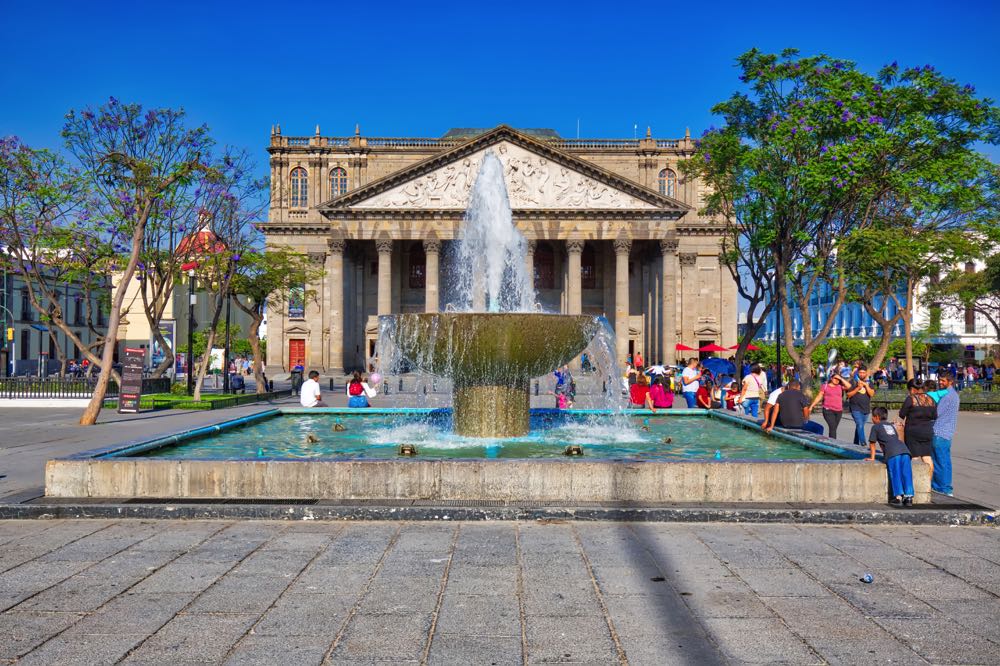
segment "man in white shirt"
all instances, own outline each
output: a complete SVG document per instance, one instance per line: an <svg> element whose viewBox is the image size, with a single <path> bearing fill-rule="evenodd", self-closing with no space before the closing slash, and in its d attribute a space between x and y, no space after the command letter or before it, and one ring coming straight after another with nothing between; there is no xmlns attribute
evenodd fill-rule
<svg viewBox="0 0 1000 666"><path fill-rule="evenodd" d="M317 380L320 374L316 371L310 371L307 380L302 384L300 396L300 402L303 407L327 407L321 400L321 396L319 384Z"/></svg>
<svg viewBox="0 0 1000 666"><path fill-rule="evenodd" d="M780 386L769 393L764 409L762 425L766 426L769 422L770 415L779 397L786 387Z"/></svg>
<svg viewBox="0 0 1000 666"><path fill-rule="evenodd" d="M700 364L698 358L690 358L688 365L682 372L681 378L682 386L682 393L687 403L687 407L693 409L697 407L696 395L700 385L699 382L705 372L699 368Z"/></svg>

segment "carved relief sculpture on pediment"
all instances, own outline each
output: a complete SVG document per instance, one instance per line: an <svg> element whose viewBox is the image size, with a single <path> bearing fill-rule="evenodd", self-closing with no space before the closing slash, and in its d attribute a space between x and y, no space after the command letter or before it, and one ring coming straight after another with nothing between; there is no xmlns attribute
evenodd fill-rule
<svg viewBox="0 0 1000 666"><path fill-rule="evenodd" d="M605 184L508 142L502 142L494 146L487 148L356 204L357 208L467 208L471 189L485 154L492 150L504 166L504 174L511 206L515 209L550 208L651 209L655 206Z"/></svg>

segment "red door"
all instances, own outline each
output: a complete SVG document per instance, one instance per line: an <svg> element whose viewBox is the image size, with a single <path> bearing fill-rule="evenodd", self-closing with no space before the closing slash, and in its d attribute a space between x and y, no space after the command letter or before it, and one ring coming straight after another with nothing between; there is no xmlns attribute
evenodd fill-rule
<svg viewBox="0 0 1000 666"><path fill-rule="evenodd" d="M289 369L293 368L297 365L305 366L305 339L289 339L288 343L289 347Z"/></svg>

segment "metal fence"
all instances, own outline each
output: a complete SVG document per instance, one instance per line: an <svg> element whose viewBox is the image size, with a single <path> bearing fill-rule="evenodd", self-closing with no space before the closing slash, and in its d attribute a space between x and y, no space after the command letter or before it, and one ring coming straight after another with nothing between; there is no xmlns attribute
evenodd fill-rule
<svg viewBox="0 0 1000 666"><path fill-rule="evenodd" d="M22 399L33 398L37 399L90 398L98 381L97 377L85 378L49 378L43 379L27 377L0 378L0 399ZM142 383L142 394L170 392L171 379L167 377L159 378L143 378ZM108 385L106 397L115 399L119 394L118 384L112 380Z"/></svg>

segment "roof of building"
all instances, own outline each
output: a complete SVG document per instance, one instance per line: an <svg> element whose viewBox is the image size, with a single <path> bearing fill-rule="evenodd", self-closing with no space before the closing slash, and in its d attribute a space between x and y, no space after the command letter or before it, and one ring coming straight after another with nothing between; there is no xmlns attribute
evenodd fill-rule
<svg viewBox="0 0 1000 666"><path fill-rule="evenodd" d="M201 254L213 254L226 251L226 245L212 230L203 229L195 233L183 237L178 244L175 250L175 255L182 256Z"/></svg>
<svg viewBox="0 0 1000 666"><path fill-rule="evenodd" d="M490 131L495 128L451 128L440 138L444 139L467 138L474 137ZM539 138L544 139L560 139L561 137L554 129L546 128L516 128L519 132Z"/></svg>

